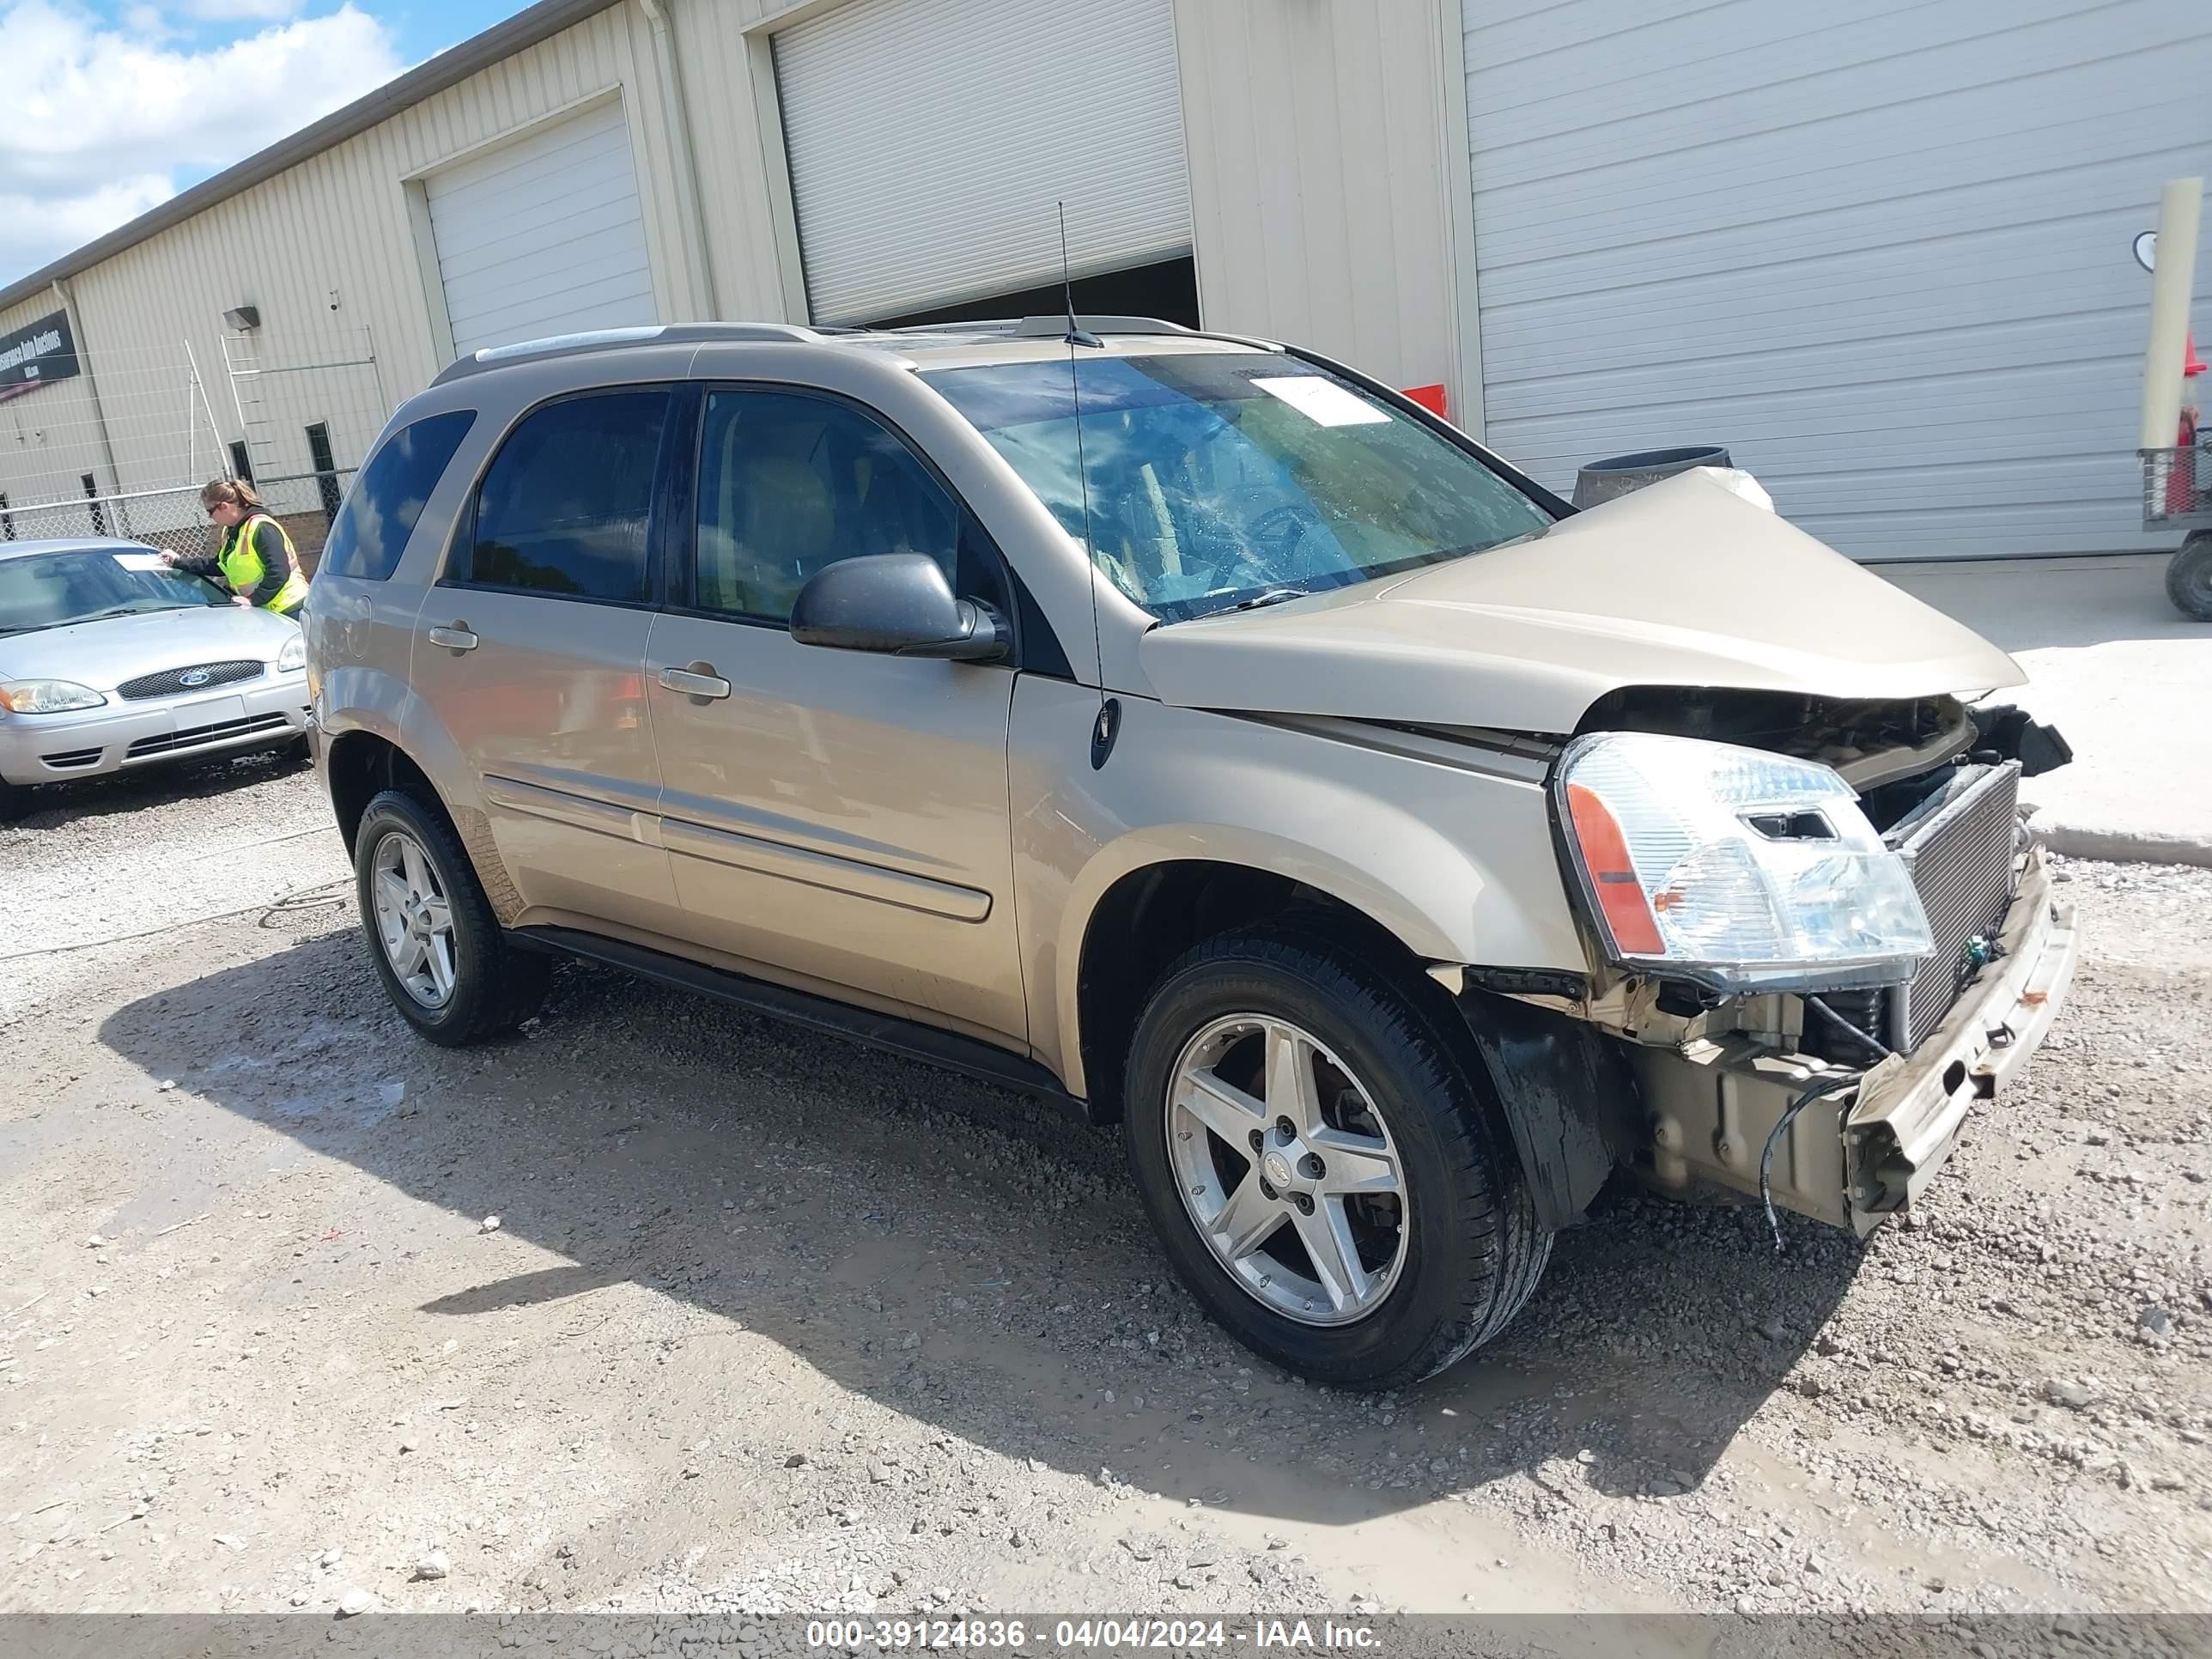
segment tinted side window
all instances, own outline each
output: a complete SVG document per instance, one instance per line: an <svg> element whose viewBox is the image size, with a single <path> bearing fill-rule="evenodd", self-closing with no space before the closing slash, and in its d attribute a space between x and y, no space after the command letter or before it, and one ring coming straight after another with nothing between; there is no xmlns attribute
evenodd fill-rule
<svg viewBox="0 0 2212 1659"><path fill-rule="evenodd" d="M821 398L755 391L710 392L703 416L700 467L696 604L702 610L785 623L805 581L825 565L844 559L898 551L921 552L937 560L957 586L960 580L961 514L952 500L896 434L854 408Z"/></svg>
<svg viewBox="0 0 2212 1659"><path fill-rule="evenodd" d="M667 408L667 392L659 389L577 397L543 407L526 417L507 437L487 471L478 491L473 540L453 579L475 584L609 601L642 602L651 598L648 532L658 450Z"/></svg>
<svg viewBox="0 0 2212 1659"><path fill-rule="evenodd" d="M474 411L454 411L416 421L391 437L376 453L354 483L330 528L319 567L346 578L386 580L399 561L424 506L476 417Z"/></svg>

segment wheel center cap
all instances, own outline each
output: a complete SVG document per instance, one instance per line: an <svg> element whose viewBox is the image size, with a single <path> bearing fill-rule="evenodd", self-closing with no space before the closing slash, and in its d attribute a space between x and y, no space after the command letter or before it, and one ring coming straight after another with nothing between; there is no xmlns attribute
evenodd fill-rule
<svg viewBox="0 0 2212 1659"><path fill-rule="evenodd" d="M1270 1152L1261 1160L1261 1171L1268 1183L1279 1191L1287 1190L1293 1182L1293 1169L1289 1160L1279 1152Z"/></svg>

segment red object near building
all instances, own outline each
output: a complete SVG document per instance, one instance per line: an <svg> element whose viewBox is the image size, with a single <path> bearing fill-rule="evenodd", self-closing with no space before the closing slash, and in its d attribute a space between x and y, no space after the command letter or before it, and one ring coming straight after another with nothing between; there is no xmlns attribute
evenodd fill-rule
<svg viewBox="0 0 2212 1659"><path fill-rule="evenodd" d="M2165 510L2169 516L2191 513L2196 509L2197 478L2197 461L2201 453L2197 447L2197 427L2194 410L2185 406L2180 421L2177 448L2166 475Z"/></svg>
<svg viewBox="0 0 2212 1659"><path fill-rule="evenodd" d="M1402 394L1440 417L1449 418L1446 387L1442 384L1434 384L1404 389Z"/></svg>
<svg viewBox="0 0 2212 1659"><path fill-rule="evenodd" d="M2166 474L2165 507L2169 515L2188 514L2196 510L2197 485L2197 411L2185 398L2175 453ZM2185 380L2206 374L2208 365L2197 357L2191 331L2187 337L2183 373Z"/></svg>

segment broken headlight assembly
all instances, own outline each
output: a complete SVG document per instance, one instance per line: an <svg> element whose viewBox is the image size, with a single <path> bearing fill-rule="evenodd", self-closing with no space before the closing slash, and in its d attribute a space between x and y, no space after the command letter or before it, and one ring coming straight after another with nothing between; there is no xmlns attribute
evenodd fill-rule
<svg viewBox="0 0 2212 1659"><path fill-rule="evenodd" d="M1926 915L1906 869L1871 826L1850 787L1829 767L1736 745L1656 734L1600 732L1577 738L1565 751L1553 778L1558 823L1590 920L1608 960L1632 971L1684 981L1721 995L1869 987L1901 981L1933 948Z"/></svg>

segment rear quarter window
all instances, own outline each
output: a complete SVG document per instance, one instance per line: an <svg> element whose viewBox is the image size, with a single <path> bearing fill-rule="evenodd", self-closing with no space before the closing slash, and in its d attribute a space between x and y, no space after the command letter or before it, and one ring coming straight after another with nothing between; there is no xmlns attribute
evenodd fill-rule
<svg viewBox="0 0 2212 1659"><path fill-rule="evenodd" d="M477 417L474 411L460 410L424 417L398 431L376 452L348 493L331 527L319 568L343 577L372 580L387 580L400 559L428 498Z"/></svg>

